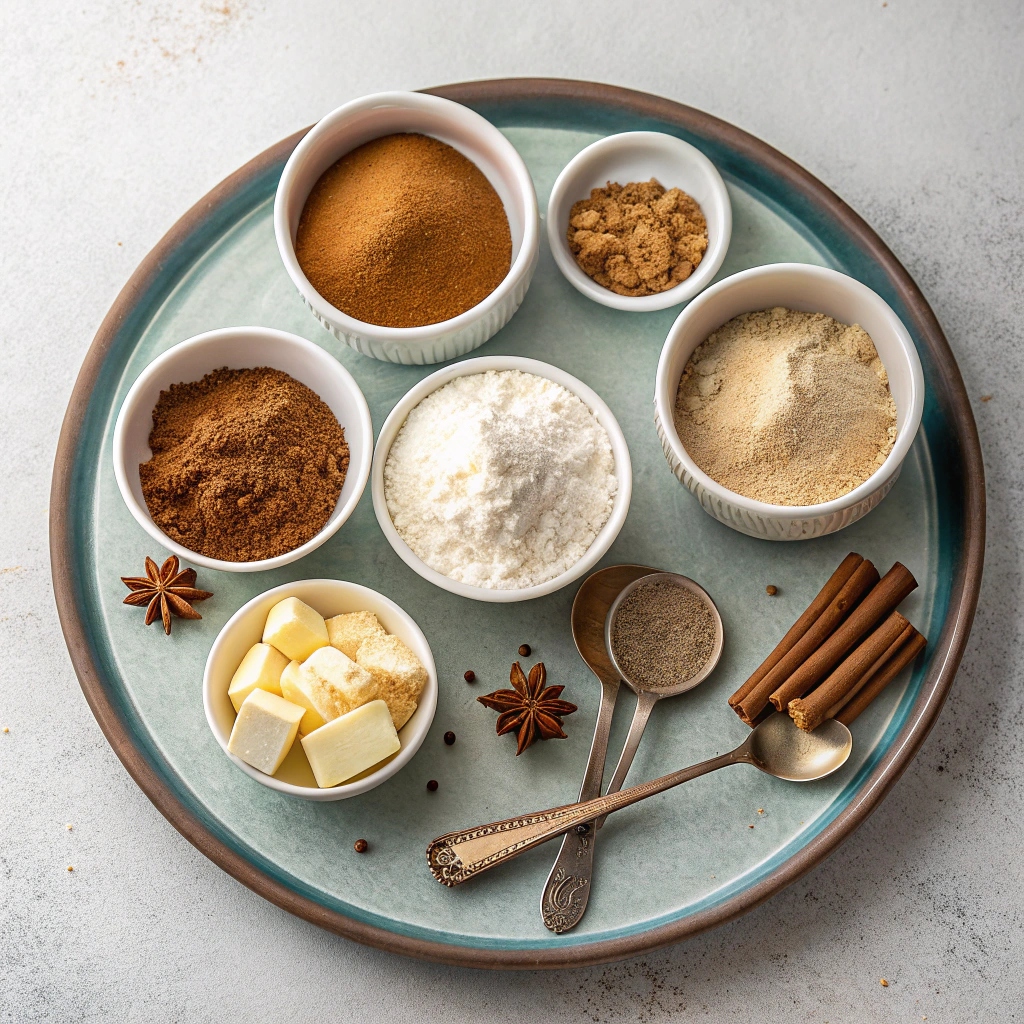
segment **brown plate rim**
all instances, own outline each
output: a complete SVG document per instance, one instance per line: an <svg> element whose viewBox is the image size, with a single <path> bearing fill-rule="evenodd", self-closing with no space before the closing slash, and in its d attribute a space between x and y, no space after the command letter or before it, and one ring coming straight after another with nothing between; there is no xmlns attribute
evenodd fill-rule
<svg viewBox="0 0 1024 1024"><path fill-rule="evenodd" d="M54 464L50 506L50 555L56 605L73 666L90 707L110 745L134 780L168 821L201 852L250 889L289 912L346 937L377 948L450 965L506 969L557 968L603 963L636 955L683 940L745 914L816 866L861 824L898 780L928 735L951 687L969 635L980 591L985 543L985 487L981 448L969 399L952 351L924 295L884 242L857 213L810 173L765 142L712 115L665 98L615 86L562 79L524 78L458 83L424 91L470 105L551 100L582 102L659 120L705 137L715 138L797 189L810 203L836 220L875 260L906 307L940 374L931 385L957 435L963 469L961 485L965 531L952 583L949 609L926 676L906 723L848 806L807 845L759 882L721 904L639 934L571 946L541 949L502 950L448 945L395 933L347 917L285 887L221 842L175 796L141 752L103 684L75 598L72 525L68 507L72 476L90 397L104 361L123 323L171 258L200 222L275 164L283 162L308 129L297 132L261 153L219 184L182 216L138 266L106 315L84 359L62 425Z"/></svg>

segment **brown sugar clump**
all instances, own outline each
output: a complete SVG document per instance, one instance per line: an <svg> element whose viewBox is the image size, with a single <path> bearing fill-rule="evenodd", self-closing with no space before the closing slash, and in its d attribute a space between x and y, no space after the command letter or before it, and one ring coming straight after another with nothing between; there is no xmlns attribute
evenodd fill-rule
<svg viewBox="0 0 1024 1024"><path fill-rule="evenodd" d="M454 148L432 137L409 133L376 138L345 155L319 178L306 201L296 233L295 250L298 263L314 288L336 308L365 323L391 327L414 327L446 321L468 310L490 295L510 271L512 251L510 227L500 197L480 169Z"/></svg>
<svg viewBox="0 0 1024 1024"><path fill-rule="evenodd" d="M289 552L309 540L324 527L335 509L350 461L343 429L328 406L310 389L280 370L259 367L248 369L219 368L198 381L175 384L159 395L149 441L153 457L139 467L143 496L155 523L172 539L201 554L228 561L257 561Z"/></svg>
<svg viewBox="0 0 1024 1024"><path fill-rule="evenodd" d="M624 186L609 182L605 188L592 189L590 198L576 202L571 209L567 238L570 249L582 270L601 285L621 295L640 296L660 293L686 280L701 261L708 245L707 222L695 199L678 188L667 190L653 178L649 182L630 183Z"/></svg>

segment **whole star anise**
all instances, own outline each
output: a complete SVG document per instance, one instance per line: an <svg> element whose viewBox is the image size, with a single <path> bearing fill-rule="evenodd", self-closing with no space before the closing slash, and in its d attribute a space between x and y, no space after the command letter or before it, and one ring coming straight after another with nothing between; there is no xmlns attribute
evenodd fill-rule
<svg viewBox="0 0 1024 1024"><path fill-rule="evenodd" d="M562 729L562 718L578 710L576 705L559 699L564 686L545 687L546 673L544 664L539 662L531 668L528 679L518 661L513 664L510 675L513 690L499 690L476 699L481 703L499 713L495 728L498 736L518 729L517 757L537 739L568 738Z"/></svg>
<svg viewBox="0 0 1024 1024"><path fill-rule="evenodd" d="M145 620L146 625L151 624L160 612L165 634L171 634L171 613L184 619L201 619L201 615L191 607L191 602L198 602L213 596L211 592L195 589L196 571L191 568L179 571L179 559L172 555L158 568L154 560L147 556L145 560L146 577L122 577L122 582L133 592L124 598L123 604L137 606L148 605Z"/></svg>

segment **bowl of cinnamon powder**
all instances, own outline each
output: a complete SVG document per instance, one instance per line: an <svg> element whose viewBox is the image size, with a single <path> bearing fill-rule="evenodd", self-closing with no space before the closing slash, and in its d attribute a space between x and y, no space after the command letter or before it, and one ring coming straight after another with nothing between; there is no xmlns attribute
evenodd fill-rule
<svg viewBox="0 0 1024 1024"><path fill-rule="evenodd" d="M507 323L524 298L537 263L539 228L536 193L524 161L501 132L477 113L457 103L429 95L395 92L369 96L346 104L321 119L296 147L282 173L274 209L275 234L282 260L303 301L324 327L360 353L382 360L407 364L426 364L458 357L483 344Z"/></svg>
<svg viewBox="0 0 1024 1024"><path fill-rule="evenodd" d="M222 571L247 572L277 568L302 557L336 534L354 510L369 478L374 437L368 406L355 380L339 362L319 346L301 337L257 326L214 330L177 344L149 364L129 390L114 425L113 456L116 481L130 513L152 539L188 563Z"/></svg>
<svg viewBox="0 0 1024 1024"><path fill-rule="evenodd" d="M710 515L739 532L769 540L799 540L822 536L848 526L875 508L895 483L921 423L924 397L923 373L914 342L893 309L866 285L833 270L804 264L776 264L754 268L726 278L698 296L676 319L665 342L658 368L655 393L656 425L669 466Z"/></svg>

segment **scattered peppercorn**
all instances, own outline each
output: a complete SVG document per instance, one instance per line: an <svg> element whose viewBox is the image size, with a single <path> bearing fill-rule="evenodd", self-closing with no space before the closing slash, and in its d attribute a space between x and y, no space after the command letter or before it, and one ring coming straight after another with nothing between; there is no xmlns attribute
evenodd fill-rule
<svg viewBox="0 0 1024 1024"><path fill-rule="evenodd" d="M427 783L427 790L431 792L435 792L438 788L438 784L437 780L430 779Z"/></svg>
<svg viewBox="0 0 1024 1024"><path fill-rule="evenodd" d="M368 850L369 844L365 839L360 838L354 842L354 850L358 853L364 853Z"/></svg>
<svg viewBox="0 0 1024 1024"><path fill-rule="evenodd" d="M778 592L778 588L774 585L766 585L766 593L770 596L775 596Z"/></svg>
<svg viewBox="0 0 1024 1024"><path fill-rule="evenodd" d="M468 669L464 674L464 678L467 683L471 683L475 682L476 677L474 671Z"/></svg>
<svg viewBox="0 0 1024 1024"><path fill-rule="evenodd" d="M456 741L456 737L455 733L451 731L447 731L443 737L444 743L449 746L453 745Z"/></svg>
<svg viewBox="0 0 1024 1024"><path fill-rule="evenodd" d="M530 645L526 644L522 644L518 649L519 655L523 657L529 657L532 652Z"/></svg>

